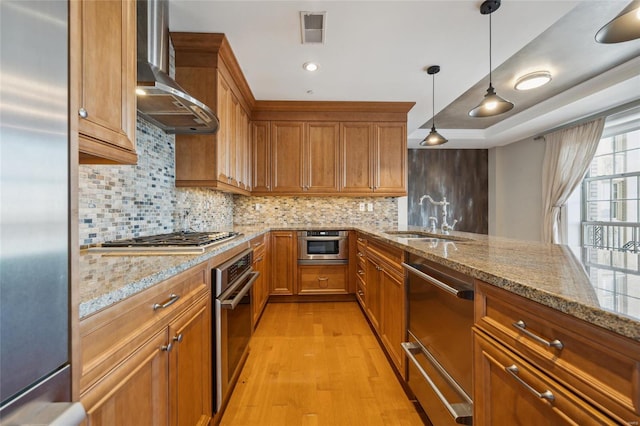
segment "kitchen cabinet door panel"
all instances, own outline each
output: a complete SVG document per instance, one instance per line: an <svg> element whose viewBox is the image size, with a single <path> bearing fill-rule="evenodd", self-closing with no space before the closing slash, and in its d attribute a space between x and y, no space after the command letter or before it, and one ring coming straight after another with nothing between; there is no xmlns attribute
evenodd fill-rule
<svg viewBox="0 0 640 426"><path fill-rule="evenodd" d="M119 1L70 1L70 47L71 99L72 119L76 120L79 137L80 161L84 163L112 163L135 164L137 160L135 148L136 108L135 88L136 84L136 2L129 0Z"/></svg>
<svg viewBox="0 0 640 426"><path fill-rule="evenodd" d="M275 231L271 233L270 242L271 251L270 256L271 265L270 272L271 286L270 295L293 295L296 284L297 248L296 243L296 234L292 231Z"/></svg>
<svg viewBox="0 0 640 426"><path fill-rule="evenodd" d="M373 176L372 161L374 148L373 139L373 126L369 123L342 123L340 128L341 136L342 174L342 180L341 191L349 193L371 193L373 190Z"/></svg>
<svg viewBox="0 0 640 426"><path fill-rule="evenodd" d="M271 149L272 171L272 192L294 192L301 193L303 190L303 156L304 122L271 122Z"/></svg>
<svg viewBox="0 0 640 426"><path fill-rule="evenodd" d="M169 364L170 413L171 425L207 425L212 414L211 409L211 303L210 293L205 298L201 299L174 323L169 326L169 337L173 346L169 354Z"/></svg>
<svg viewBox="0 0 640 426"><path fill-rule="evenodd" d="M305 146L305 169L306 175L305 190L310 193L317 192L337 192L339 183L339 123L307 123L307 138Z"/></svg>
<svg viewBox="0 0 640 426"><path fill-rule="evenodd" d="M376 168L375 172L376 176L374 187L375 192L386 192L390 193L397 192L403 193L406 192L406 184L407 174L406 167L407 157L406 134L406 125L403 123L377 123L375 126L377 147L376 152Z"/></svg>
<svg viewBox="0 0 640 426"><path fill-rule="evenodd" d="M140 348L123 364L105 377L80 400L87 409L87 426L101 426L118 425L127 426L150 425L169 425L168 411L169 401L167 382L168 362L168 354L160 348L167 344L167 333L166 329L155 335L144 345Z"/></svg>
<svg viewBox="0 0 640 426"><path fill-rule="evenodd" d="M253 175L252 182L254 192L266 192L270 191L271 183L271 164L270 141L270 126L269 122L252 122L252 171Z"/></svg>

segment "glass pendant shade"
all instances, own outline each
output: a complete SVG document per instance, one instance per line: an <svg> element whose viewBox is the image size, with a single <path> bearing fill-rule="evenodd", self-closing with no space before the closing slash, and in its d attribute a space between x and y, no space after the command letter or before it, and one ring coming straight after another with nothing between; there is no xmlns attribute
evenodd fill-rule
<svg viewBox="0 0 640 426"><path fill-rule="evenodd" d="M427 136L420 144L422 146L434 146L441 145L449 141L441 135L436 131L435 126L432 126L430 133Z"/></svg>
<svg viewBox="0 0 640 426"><path fill-rule="evenodd" d="M504 113L510 110L514 107L514 104L502 98L496 94L491 83L481 103L469 112L470 117L488 117Z"/></svg>
<svg viewBox="0 0 640 426"><path fill-rule="evenodd" d="M640 38L640 0L634 0L625 7L617 16L598 31L595 36L595 40L600 43L618 43L632 40Z"/></svg>

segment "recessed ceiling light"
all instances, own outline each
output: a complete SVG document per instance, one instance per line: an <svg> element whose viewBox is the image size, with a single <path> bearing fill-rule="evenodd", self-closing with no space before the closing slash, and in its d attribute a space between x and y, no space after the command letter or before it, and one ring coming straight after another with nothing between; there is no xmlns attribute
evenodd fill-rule
<svg viewBox="0 0 640 426"><path fill-rule="evenodd" d="M518 79L514 87L517 90L529 90L537 88L542 86L546 84L551 81L551 74L547 71L537 71L532 73L524 75Z"/></svg>
<svg viewBox="0 0 640 426"><path fill-rule="evenodd" d="M303 69L304 69L311 72L316 71L319 67L316 63L312 62L307 62L303 64Z"/></svg>

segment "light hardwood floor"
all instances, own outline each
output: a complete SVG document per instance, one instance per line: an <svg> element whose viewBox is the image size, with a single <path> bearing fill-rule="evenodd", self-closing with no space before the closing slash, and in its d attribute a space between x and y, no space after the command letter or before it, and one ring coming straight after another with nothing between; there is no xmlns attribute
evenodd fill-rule
<svg viewBox="0 0 640 426"><path fill-rule="evenodd" d="M273 303L268 305L252 339L251 351L220 424L224 426L274 425L281 426L328 425L326 426L423 425L421 419L404 392L356 302L333 303Z"/></svg>

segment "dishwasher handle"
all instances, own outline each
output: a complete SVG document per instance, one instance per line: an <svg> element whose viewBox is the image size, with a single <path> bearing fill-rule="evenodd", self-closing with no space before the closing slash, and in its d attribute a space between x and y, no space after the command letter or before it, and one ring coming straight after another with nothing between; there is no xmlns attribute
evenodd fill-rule
<svg viewBox="0 0 640 426"><path fill-rule="evenodd" d="M472 424L473 410L473 403L471 399L432 355L419 344L411 342L404 342L400 344L408 357L432 389L435 394L451 415L457 424ZM456 392L466 402L456 403L450 403L418 361L415 355L417 353L422 353Z"/></svg>
<svg viewBox="0 0 640 426"><path fill-rule="evenodd" d="M403 262L402 265L409 273L414 274L448 293L457 297L461 299L470 300L474 300L474 290L467 288L456 288L433 277L423 272L416 267L418 265L408 264Z"/></svg>

